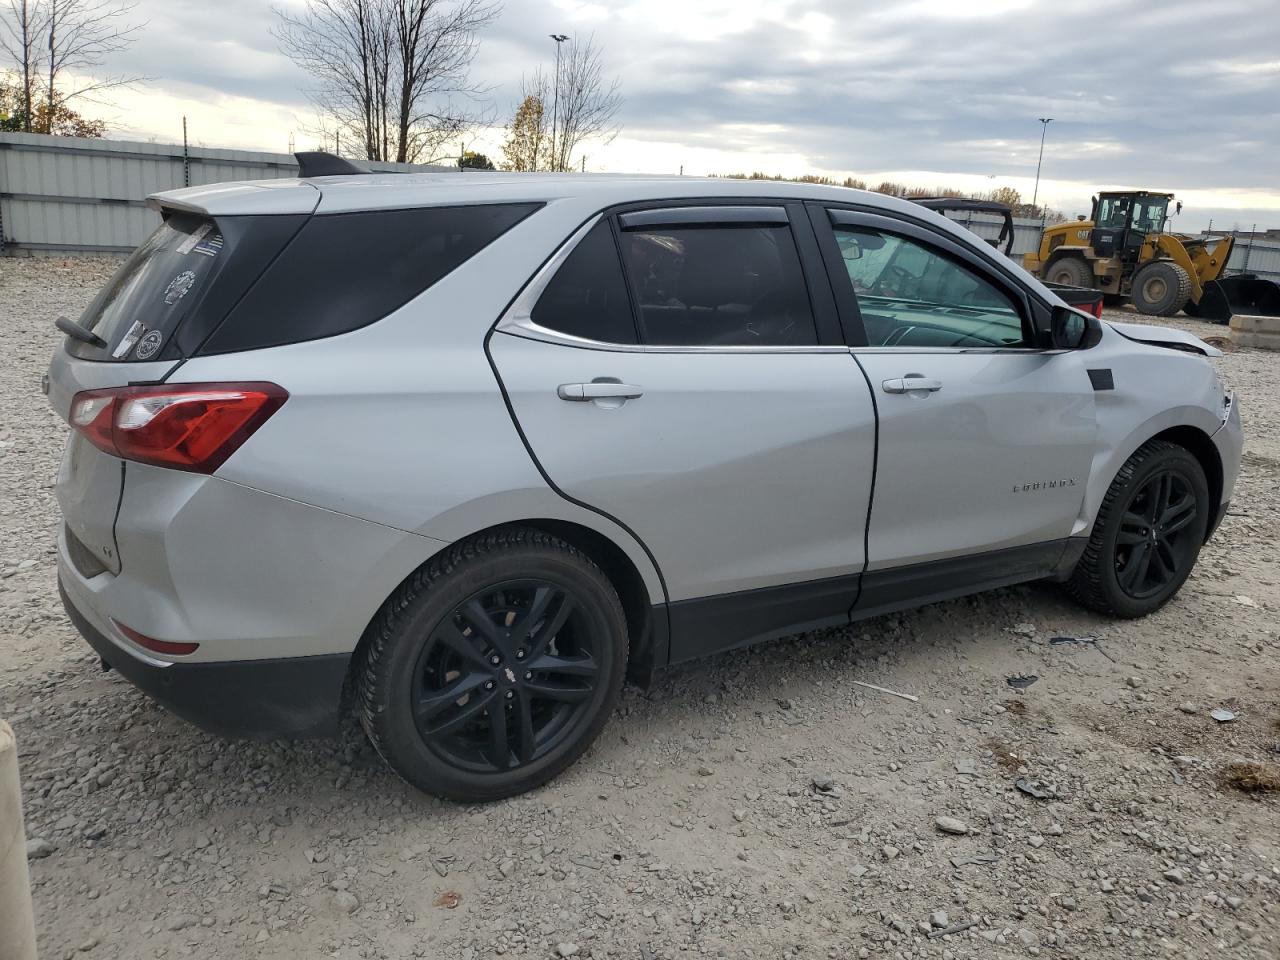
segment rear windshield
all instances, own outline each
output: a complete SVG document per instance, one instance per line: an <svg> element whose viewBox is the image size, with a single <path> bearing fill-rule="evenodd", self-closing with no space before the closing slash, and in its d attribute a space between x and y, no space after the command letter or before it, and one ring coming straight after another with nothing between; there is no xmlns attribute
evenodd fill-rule
<svg viewBox="0 0 1280 960"><path fill-rule="evenodd" d="M77 356L98 361L126 362L181 358L189 355L210 333L305 221L305 216L225 217L217 220L191 213L167 211L164 222L134 251L84 312L79 322L107 343L105 348L68 338L67 349Z"/></svg>
<svg viewBox="0 0 1280 960"><path fill-rule="evenodd" d="M195 215L174 214L138 247L83 314L79 322L108 343L105 351L95 350L95 359L128 360L154 360L215 275L225 240L213 220Z"/></svg>

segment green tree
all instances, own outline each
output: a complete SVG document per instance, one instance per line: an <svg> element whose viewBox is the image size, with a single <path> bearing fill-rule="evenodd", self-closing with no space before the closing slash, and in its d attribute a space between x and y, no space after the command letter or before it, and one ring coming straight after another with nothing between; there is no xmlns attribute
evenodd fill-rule
<svg viewBox="0 0 1280 960"><path fill-rule="evenodd" d="M49 98L40 82L33 84L31 101L34 107L29 115L26 109L27 92L21 76L8 73L0 76L0 131L40 133L58 136L100 138L106 135L106 122L88 118L70 107L64 98Z"/></svg>
<svg viewBox="0 0 1280 960"><path fill-rule="evenodd" d="M465 151L463 155L458 160L459 169L494 170L495 167L491 160L484 154L472 151Z"/></svg>
<svg viewBox="0 0 1280 960"><path fill-rule="evenodd" d="M531 172L550 168L549 117L544 107L545 99L536 88L545 85L536 74L533 83L534 92L526 92L511 121L507 127L507 139L503 146L503 168L510 171Z"/></svg>

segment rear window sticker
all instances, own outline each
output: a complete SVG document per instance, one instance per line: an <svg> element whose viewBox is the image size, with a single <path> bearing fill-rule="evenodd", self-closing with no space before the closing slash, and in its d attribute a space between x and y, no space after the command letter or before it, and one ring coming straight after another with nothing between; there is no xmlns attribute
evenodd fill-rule
<svg viewBox="0 0 1280 960"><path fill-rule="evenodd" d="M112 353L113 358L119 359L127 355L134 345L146 330L145 324L140 321L135 321L126 332Z"/></svg>
<svg viewBox="0 0 1280 960"><path fill-rule="evenodd" d="M223 235L219 232L215 232L210 236L196 244L194 248L195 253L211 257L216 256L222 248L223 244Z"/></svg>
<svg viewBox="0 0 1280 960"><path fill-rule="evenodd" d="M138 344L136 352L137 359L142 360L146 360L152 357L159 351L162 344L163 334L158 330L152 330L144 336Z"/></svg>
<svg viewBox="0 0 1280 960"><path fill-rule="evenodd" d="M185 296L194 284L196 279L195 275L192 271L186 270L174 277L166 288L164 296L164 304L173 305Z"/></svg>
<svg viewBox="0 0 1280 960"><path fill-rule="evenodd" d="M212 228L212 223L208 222L204 222L197 227L177 248L177 252L182 255L190 253Z"/></svg>

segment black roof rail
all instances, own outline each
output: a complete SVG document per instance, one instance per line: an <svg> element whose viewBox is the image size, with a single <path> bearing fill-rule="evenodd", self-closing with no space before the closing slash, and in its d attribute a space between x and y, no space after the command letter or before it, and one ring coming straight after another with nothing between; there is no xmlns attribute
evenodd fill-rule
<svg viewBox="0 0 1280 960"><path fill-rule="evenodd" d="M294 154L299 166L299 178L308 178L330 176L369 174L371 170L355 162L324 151L302 151Z"/></svg>

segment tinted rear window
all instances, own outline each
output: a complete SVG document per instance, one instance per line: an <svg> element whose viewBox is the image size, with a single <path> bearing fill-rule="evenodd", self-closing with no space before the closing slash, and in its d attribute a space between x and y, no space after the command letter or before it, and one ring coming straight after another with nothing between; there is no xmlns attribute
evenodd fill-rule
<svg viewBox="0 0 1280 960"><path fill-rule="evenodd" d="M202 301L228 256L224 237L215 221L200 215L174 213L132 253L84 312L78 322L106 341L105 349L70 339L68 345L76 354L98 360L153 360L163 352L173 334Z"/></svg>
<svg viewBox="0 0 1280 960"><path fill-rule="evenodd" d="M200 353L225 353L293 343L341 334L371 324L413 299L537 209L538 203L387 210L312 216L201 349Z"/></svg>

